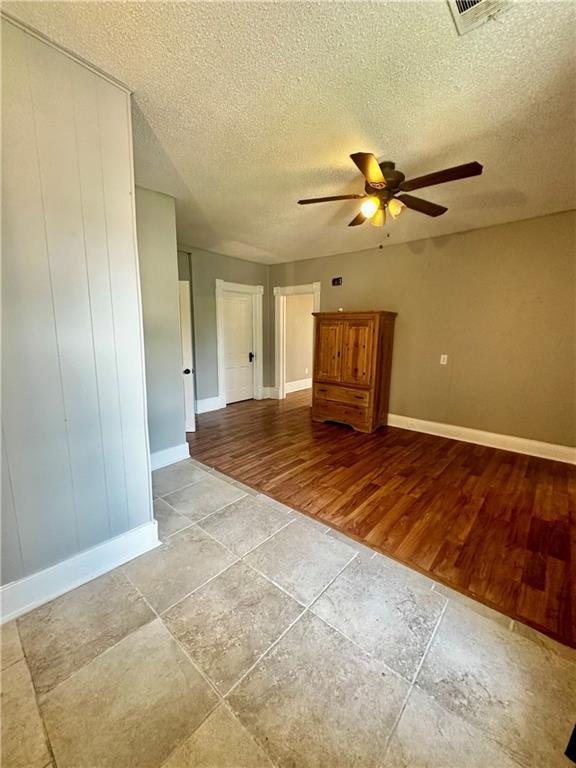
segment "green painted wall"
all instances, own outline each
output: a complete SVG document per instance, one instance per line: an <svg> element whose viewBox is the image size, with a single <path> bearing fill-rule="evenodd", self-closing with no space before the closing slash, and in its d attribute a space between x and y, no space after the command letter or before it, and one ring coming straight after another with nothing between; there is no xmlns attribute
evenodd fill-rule
<svg viewBox="0 0 576 768"><path fill-rule="evenodd" d="M269 290L268 281L269 275L268 266L197 249L188 249L181 246L179 256L180 279L191 278L192 289L194 348L197 396L199 400L218 396L215 282L219 278L225 281L264 286L263 309L263 344L266 358L263 362L263 386L271 386L270 356L266 353L270 346Z"/></svg>
<svg viewBox="0 0 576 768"><path fill-rule="evenodd" d="M136 186L136 213L145 351L147 404L150 447L151 453L181 445L186 442L178 289L178 270L174 197Z"/></svg>

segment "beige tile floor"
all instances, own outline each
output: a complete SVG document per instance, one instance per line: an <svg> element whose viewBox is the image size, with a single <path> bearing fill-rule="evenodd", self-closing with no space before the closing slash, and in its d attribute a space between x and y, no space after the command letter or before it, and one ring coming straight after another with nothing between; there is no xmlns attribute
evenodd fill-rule
<svg viewBox="0 0 576 768"><path fill-rule="evenodd" d="M273 768L570 768L563 753L576 717L576 653L469 600L190 459L154 473L155 509L162 545L155 550L2 627L2 768Z"/></svg>

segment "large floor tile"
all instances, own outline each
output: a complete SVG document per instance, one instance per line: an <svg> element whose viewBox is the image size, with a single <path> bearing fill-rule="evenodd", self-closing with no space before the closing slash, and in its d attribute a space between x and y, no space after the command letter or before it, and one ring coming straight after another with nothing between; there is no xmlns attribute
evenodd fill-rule
<svg viewBox="0 0 576 768"><path fill-rule="evenodd" d="M0 764L5 768L44 768L51 762L51 756L42 722L38 710L35 695L26 662L22 659L2 671L1 680L0 718L1 722L1 755Z"/></svg>
<svg viewBox="0 0 576 768"><path fill-rule="evenodd" d="M329 528L326 533L328 537L336 539L345 543L368 559L376 553L366 545L356 540L333 528Z"/></svg>
<svg viewBox="0 0 576 768"><path fill-rule="evenodd" d="M245 497L210 516L199 524L203 529L238 555L242 556L269 537L289 522L291 518L291 514L276 509L262 500L253 496Z"/></svg>
<svg viewBox="0 0 576 768"><path fill-rule="evenodd" d="M359 649L315 616L306 613L230 695L230 705L242 722L261 744L265 744L273 762L282 767L315 768L374 768L381 765L387 739L399 713L409 685L375 659Z"/></svg>
<svg viewBox="0 0 576 768"><path fill-rule="evenodd" d="M439 586L437 582L430 578L426 575L408 566L402 562L396 559L377 552L373 556L373 560L382 561L389 570L396 570L398 578L407 578L414 584L418 582L422 589L434 589Z"/></svg>
<svg viewBox="0 0 576 768"><path fill-rule="evenodd" d="M222 693L228 691L246 672L301 612L302 606L242 562L238 563L168 611L163 618L169 628Z"/></svg>
<svg viewBox="0 0 576 768"><path fill-rule="evenodd" d="M179 512L187 516L191 520L196 522L231 503L245 496L245 492L237 487L216 477L209 475L197 483L186 487L166 496L166 501Z"/></svg>
<svg viewBox="0 0 576 768"><path fill-rule="evenodd" d="M515 634L530 640L535 643L549 653L554 653L559 655L570 661L576 661L576 650L558 642L549 637L522 623L514 620L512 630Z"/></svg>
<svg viewBox="0 0 576 768"><path fill-rule="evenodd" d="M276 509L283 511L287 514L292 514L295 512L292 508L265 494L257 492L257 497Z"/></svg>
<svg viewBox="0 0 576 768"><path fill-rule="evenodd" d="M571 662L501 627L496 623L458 604L450 602L417 678L417 685L432 696L445 708L455 713L487 734L525 765L535 768L565 768L567 760L562 756L576 718L576 662Z"/></svg>
<svg viewBox="0 0 576 768"><path fill-rule="evenodd" d="M356 553L344 543L328 537L319 531L299 521L294 521L259 547L247 555L247 561L305 605L317 597L320 593Z"/></svg>
<svg viewBox="0 0 576 768"><path fill-rule="evenodd" d="M293 511L296 520L302 525L323 534L328 534L330 528L324 523L320 519L316 519L299 511ZM349 546L351 546L347 537L342 537L342 540Z"/></svg>
<svg viewBox="0 0 576 768"><path fill-rule="evenodd" d="M36 609L18 620L19 632L36 690L40 693L46 692L137 628L154 619L154 615L145 601L120 569L116 569Z"/></svg>
<svg viewBox="0 0 576 768"><path fill-rule="evenodd" d="M162 768L273 768L272 764L264 752L229 710L223 705L216 710L184 744L180 746Z"/></svg>
<svg viewBox="0 0 576 768"><path fill-rule="evenodd" d="M195 459L191 458L187 460L194 466L207 472L211 472L214 471L212 466L209 465L198 461Z"/></svg>
<svg viewBox="0 0 576 768"><path fill-rule="evenodd" d="M509 617L501 613L496 611L480 602L454 590L449 588L435 581L433 589L438 593L448 598L452 601L461 604L465 607L499 624L505 629L509 629L512 623Z"/></svg>
<svg viewBox="0 0 576 768"><path fill-rule="evenodd" d="M441 708L435 701L415 688L411 693L406 707L390 741L384 762L385 768L519 768L519 764L506 755L493 741L465 721Z"/></svg>
<svg viewBox="0 0 576 768"><path fill-rule="evenodd" d="M154 496L162 496L175 491L183 487L196 482L208 476L208 473L196 466L190 460L185 460L154 471L152 473L152 484Z"/></svg>
<svg viewBox="0 0 576 768"><path fill-rule="evenodd" d="M162 612L234 562L235 557L196 526L192 526L171 536L159 547L133 560L123 567L129 577L157 612Z"/></svg>
<svg viewBox="0 0 576 768"><path fill-rule="evenodd" d="M228 482L244 491L245 493L253 495L259 495L259 491L256 489L239 481L236 480L230 476L215 470L212 471L213 476L218 477Z"/></svg>
<svg viewBox="0 0 576 768"><path fill-rule="evenodd" d="M6 668L23 658L23 653L19 637L16 621L11 621L0 626L0 661L2 670Z"/></svg>
<svg viewBox="0 0 576 768"><path fill-rule="evenodd" d="M158 534L160 539L164 540L169 536L176 532L192 525L192 521L188 518L175 510L160 497L154 500L154 516L158 524Z"/></svg>
<svg viewBox="0 0 576 768"><path fill-rule="evenodd" d="M343 571L313 606L312 610L371 653L376 654L391 667L409 680L413 678L447 600L426 586L406 569L402 572L382 558L371 559L360 555Z"/></svg>
<svg viewBox="0 0 576 768"><path fill-rule="evenodd" d="M216 695L187 657L160 621L156 620L131 635L56 688L40 701L42 710L58 768L158 768L179 744L188 738L217 701Z"/></svg>

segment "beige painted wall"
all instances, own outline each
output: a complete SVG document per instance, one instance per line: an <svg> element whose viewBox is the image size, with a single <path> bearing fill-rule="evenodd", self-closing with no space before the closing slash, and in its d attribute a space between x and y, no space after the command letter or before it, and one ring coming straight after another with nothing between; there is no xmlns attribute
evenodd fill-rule
<svg viewBox="0 0 576 768"><path fill-rule="evenodd" d="M576 445L575 366L576 345L575 313L576 211L379 249L271 266L270 287L321 281L321 310L384 309L398 312L392 375L391 413L566 445ZM332 288L331 277L342 276L343 286ZM449 365L439 365L440 354L449 354ZM270 332L269 356L273 359L273 336Z"/></svg>
<svg viewBox="0 0 576 768"><path fill-rule="evenodd" d="M286 383L306 379L312 377L313 329L313 313L314 299L313 294L299 294L286 296Z"/></svg>

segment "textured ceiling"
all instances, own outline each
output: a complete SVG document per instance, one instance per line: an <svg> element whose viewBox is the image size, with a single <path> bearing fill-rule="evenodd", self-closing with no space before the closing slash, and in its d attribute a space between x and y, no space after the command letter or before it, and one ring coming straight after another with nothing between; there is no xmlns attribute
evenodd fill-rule
<svg viewBox="0 0 576 768"><path fill-rule="evenodd" d="M576 6L573 2L520 2L494 20L463 37L457 36L447 3L441 0L429 2L161 2L7 2L3 8L129 85L134 91L133 111L137 183L176 196L179 243L243 258L270 263L322 256L439 235L576 208L575 174ZM299 207L298 198L363 191L363 182L347 155L356 151L373 151L380 160L393 159L408 178L475 159L485 165L484 175L416 193L449 207L449 212L436 220L408 210L384 229L345 226L358 210L358 201Z"/></svg>

